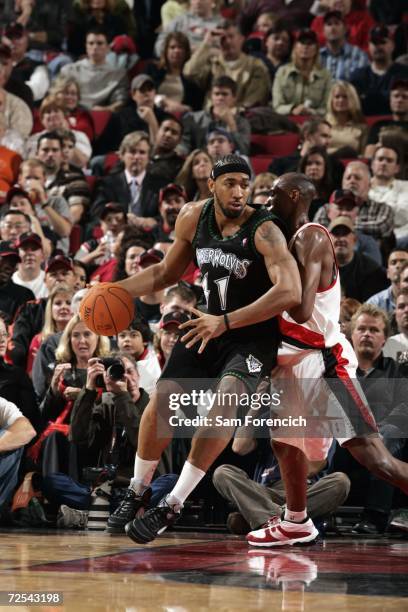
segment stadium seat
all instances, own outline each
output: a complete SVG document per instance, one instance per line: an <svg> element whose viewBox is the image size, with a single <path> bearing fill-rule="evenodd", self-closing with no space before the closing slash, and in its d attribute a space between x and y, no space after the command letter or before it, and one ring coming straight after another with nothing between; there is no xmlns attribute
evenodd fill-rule
<svg viewBox="0 0 408 612"><path fill-rule="evenodd" d="M310 115L289 115L288 118L289 120L298 125L301 125L312 118Z"/></svg>
<svg viewBox="0 0 408 612"><path fill-rule="evenodd" d="M264 155L285 156L294 153L299 143L299 134L291 132L287 132L282 134L272 134L268 135L260 134L251 134L251 155Z"/></svg>
<svg viewBox="0 0 408 612"><path fill-rule="evenodd" d="M373 115L371 116L365 116L365 120L368 126L370 127L378 121L387 120L392 119L392 115Z"/></svg>
<svg viewBox="0 0 408 612"><path fill-rule="evenodd" d="M82 227L76 223L72 228L69 238L69 252L73 257L79 249L82 243Z"/></svg>
<svg viewBox="0 0 408 612"><path fill-rule="evenodd" d="M104 174L108 174L119 160L120 159L117 153L115 152L111 152L107 154L106 155L104 161L104 167L103 165L104 170Z"/></svg>
<svg viewBox="0 0 408 612"><path fill-rule="evenodd" d="M260 155L258 156L254 156L250 157L250 161L254 172L256 175L263 172L267 172L270 164L276 156L270 155Z"/></svg>
<svg viewBox="0 0 408 612"><path fill-rule="evenodd" d="M97 110L99 111L91 110L90 112L94 126L95 138L96 139L102 134L106 127L112 115L111 111Z"/></svg>

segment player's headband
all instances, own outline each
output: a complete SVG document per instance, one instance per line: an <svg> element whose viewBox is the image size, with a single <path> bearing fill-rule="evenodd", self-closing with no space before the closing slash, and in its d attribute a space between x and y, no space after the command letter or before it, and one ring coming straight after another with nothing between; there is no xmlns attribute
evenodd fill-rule
<svg viewBox="0 0 408 612"><path fill-rule="evenodd" d="M224 161L222 159L217 162L213 167L210 176L211 179L214 180L220 176L227 173L243 173L248 175L248 177L251 177L251 171L247 163L243 158L236 157L232 160Z"/></svg>

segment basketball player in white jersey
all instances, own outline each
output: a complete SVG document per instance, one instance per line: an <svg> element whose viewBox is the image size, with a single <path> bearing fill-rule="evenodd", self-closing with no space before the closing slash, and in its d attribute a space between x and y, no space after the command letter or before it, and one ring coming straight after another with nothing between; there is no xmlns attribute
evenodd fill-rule
<svg viewBox="0 0 408 612"><path fill-rule="evenodd" d="M357 360L351 346L339 329L340 281L332 243L327 230L321 225L308 222L308 210L315 193L313 184L302 174L288 173L277 179L271 193L272 210L286 223L290 250L297 260L302 282L302 303L280 317L280 327L283 339L273 379L291 379L290 409L308 411L313 402L322 403L321 384L307 384L310 380L325 377L332 391L326 394L327 404L331 394L342 414L342 428L337 438L340 444L348 449L357 461L379 477L408 492L408 465L394 458L385 447L378 435L375 421L356 379ZM268 547L313 542L319 534L307 515L306 500L307 460L320 460L326 456L331 441L329 431L325 437L274 437L273 445L285 486L287 502L283 518L273 517L264 528L248 534L247 539L250 545Z"/></svg>

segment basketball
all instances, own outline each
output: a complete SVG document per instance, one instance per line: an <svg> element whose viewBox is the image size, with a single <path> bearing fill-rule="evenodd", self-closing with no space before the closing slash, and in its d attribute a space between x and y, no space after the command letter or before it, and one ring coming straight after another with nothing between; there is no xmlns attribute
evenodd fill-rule
<svg viewBox="0 0 408 612"><path fill-rule="evenodd" d="M81 320L85 323L88 328L99 335L108 336L116 335L128 327L134 316L134 306L133 299L127 291L113 283L101 283L91 288L81 301L79 312Z"/></svg>

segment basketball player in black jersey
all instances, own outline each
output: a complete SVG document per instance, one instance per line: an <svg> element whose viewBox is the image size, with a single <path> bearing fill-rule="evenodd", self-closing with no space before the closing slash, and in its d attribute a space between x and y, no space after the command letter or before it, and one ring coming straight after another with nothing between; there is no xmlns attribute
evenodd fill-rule
<svg viewBox="0 0 408 612"><path fill-rule="evenodd" d="M175 488L158 506L135 518L140 509L148 505L150 494L149 484L162 453L171 440L171 431L157 433L158 420L163 414L163 403L168 417L168 402L163 402L165 394L160 394L160 386L176 379L217 379L216 397L225 397L227 393L246 394L253 392L262 378L269 374L276 361L278 338L276 315L300 303L301 288L298 269L280 230L273 222L273 216L265 210L255 210L247 205L250 188L250 167L241 157L230 155L217 160L212 170L209 187L213 197L208 200L186 204L179 214L175 229L175 240L163 261L118 284L135 297L159 291L176 283L194 258L201 270L208 314L192 308L195 318L182 325L184 334L174 348L153 396L141 419L134 475L124 500L108 521L108 532L125 532L137 543L148 543L178 518L183 503L227 444L235 428L226 427L215 436L204 427L199 429L193 437L191 450ZM224 410L217 401L210 414L222 415ZM233 406L227 416L234 416L237 406Z"/></svg>

